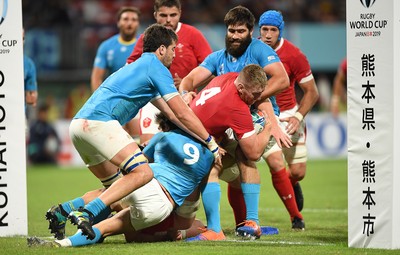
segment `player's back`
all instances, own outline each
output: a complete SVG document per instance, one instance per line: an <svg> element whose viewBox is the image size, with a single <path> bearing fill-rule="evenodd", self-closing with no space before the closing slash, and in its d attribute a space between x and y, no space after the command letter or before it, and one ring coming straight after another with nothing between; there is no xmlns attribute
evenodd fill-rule
<svg viewBox="0 0 400 255"><path fill-rule="evenodd" d="M209 172L214 159L212 154L208 148L204 145L181 130L177 129L169 132L161 132L156 134L150 141L144 150L145 155L153 157L154 161L150 165L154 173L154 177L167 189L172 197L179 206L182 203L185 197L189 195L200 182Z"/></svg>
<svg viewBox="0 0 400 255"><path fill-rule="evenodd" d="M151 53L144 53L141 58L134 63L125 66L107 78L103 83L93 94L77 114L74 118L79 118L104 121L117 119L122 124L124 124L134 117L141 108L153 98L159 95L163 95L176 92L176 89L173 83L172 77L168 70L157 58L155 54Z"/></svg>
<svg viewBox="0 0 400 255"><path fill-rule="evenodd" d="M236 127L242 126L241 121L246 120L244 116L249 115L249 107L240 97L234 82L238 75L238 73L228 73L216 77L194 98L190 105L191 108L201 121L208 132L215 137L219 138L223 136L225 131L229 128L236 130Z"/></svg>

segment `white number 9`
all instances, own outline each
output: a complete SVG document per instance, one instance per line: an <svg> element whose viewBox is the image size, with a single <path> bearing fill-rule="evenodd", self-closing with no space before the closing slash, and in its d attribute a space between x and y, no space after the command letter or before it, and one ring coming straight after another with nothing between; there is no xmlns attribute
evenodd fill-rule
<svg viewBox="0 0 400 255"><path fill-rule="evenodd" d="M197 147L192 144L188 143L185 143L183 146L184 153L188 156L189 156L189 158L185 158L183 162L185 163L183 164L191 165L196 164L194 163L198 162L200 155L200 153Z"/></svg>

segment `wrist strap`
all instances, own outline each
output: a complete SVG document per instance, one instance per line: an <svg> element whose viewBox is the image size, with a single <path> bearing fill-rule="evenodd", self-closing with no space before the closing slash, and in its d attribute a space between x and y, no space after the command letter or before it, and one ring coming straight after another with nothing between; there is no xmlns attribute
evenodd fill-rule
<svg viewBox="0 0 400 255"><path fill-rule="evenodd" d="M294 117L295 117L301 122L302 121L304 117L300 112L296 112L294 115Z"/></svg>
<svg viewBox="0 0 400 255"><path fill-rule="evenodd" d="M212 140L212 136L210 134L209 137L204 141L207 143L208 143Z"/></svg>

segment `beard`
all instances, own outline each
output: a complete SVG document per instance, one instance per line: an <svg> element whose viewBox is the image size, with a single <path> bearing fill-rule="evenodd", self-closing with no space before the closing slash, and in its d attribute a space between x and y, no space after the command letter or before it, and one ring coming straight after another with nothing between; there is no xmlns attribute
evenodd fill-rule
<svg viewBox="0 0 400 255"><path fill-rule="evenodd" d="M248 36L242 39L231 39L226 36L225 39L225 43L227 52L231 55L236 58L238 58L243 55L250 43L251 43L252 39L251 35L249 34ZM235 42L240 42L239 46L235 46L231 45Z"/></svg>

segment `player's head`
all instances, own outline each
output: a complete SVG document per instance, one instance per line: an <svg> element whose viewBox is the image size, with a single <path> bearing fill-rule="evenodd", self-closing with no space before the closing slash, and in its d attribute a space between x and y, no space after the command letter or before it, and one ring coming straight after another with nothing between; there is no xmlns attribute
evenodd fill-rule
<svg viewBox="0 0 400 255"><path fill-rule="evenodd" d="M165 26L175 31L177 28L181 15L181 4L179 0L155 0L154 7L154 19L155 17L157 23Z"/></svg>
<svg viewBox="0 0 400 255"><path fill-rule="evenodd" d="M156 113L155 120L158 125L159 125L158 129L163 132L167 132L171 130L177 129L179 128L162 113L161 112L157 114Z"/></svg>
<svg viewBox="0 0 400 255"><path fill-rule="evenodd" d="M260 17L259 21L260 33L262 32L264 26L265 27L272 26L277 28L279 31L278 39L279 41L282 37L282 35L284 27L284 22L283 17L281 12L274 10L271 10L264 12Z"/></svg>
<svg viewBox="0 0 400 255"><path fill-rule="evenodd" d="M244 67L240 72L236 80L235 79L235 84L239 92L239 94L243 101L250 105L254 104L254 102L258 100L264 90L267 83L267 77L265 72L261 66L255 64L251 64Z"/></svg>
<svg viewBox="0 0 400 255"><path fill-rule="evenodd" d="M175 56L175 48L177 40L178 39L176 33L172 30L165 27L159 24L153 24L146 29L144 33L143 42L143 52L154 52L163 64L165 67L169 68Z"/></svg>
<svg viewBox="0 0 400 255"><path fill-rule="evenodd" d="M141 13L139 9L135 7L125 6L127 7L121 7L117 13L116 18L117 16L117 25L121 35L125 40L131 40L136 34L140 24L139 20L140 18Z"/></svg>
<svg viewBox="0 0 400 255"><path fill-rule="evenodd" d="M255 20L254 15L245 7L241 6L237 6L228 11L228 12L225 16L224 20L227 30L225 42L226 49L230 55L237 58L241 56L247 49L252 40L252 36Z"/></svg>

